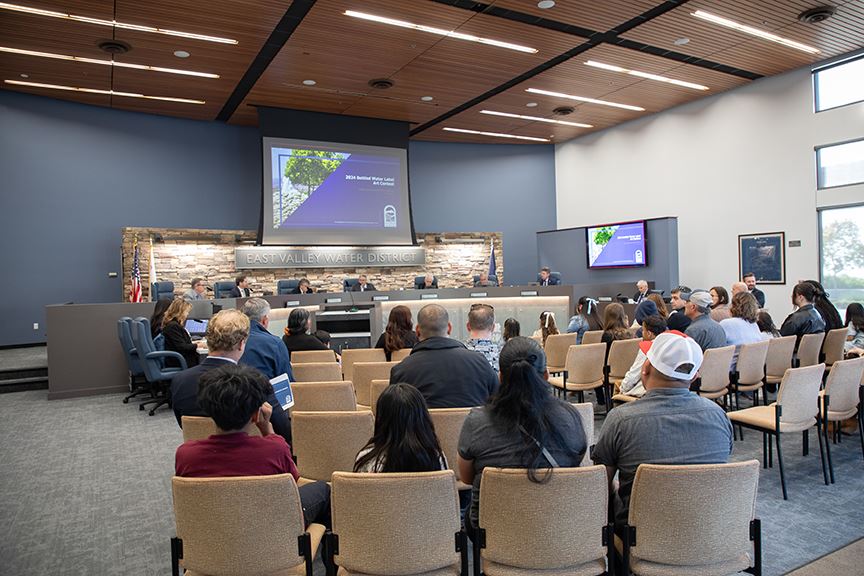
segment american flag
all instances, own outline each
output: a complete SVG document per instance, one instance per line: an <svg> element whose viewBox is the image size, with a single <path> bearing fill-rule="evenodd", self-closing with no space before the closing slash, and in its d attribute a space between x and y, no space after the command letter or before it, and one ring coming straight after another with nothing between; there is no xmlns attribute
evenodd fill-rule
<svg viewBox="0 0 864 576"><path fill-rule="evenodd" d="M134 252L133 265L131 279L131 285L129 297L131 302L142 302L142 293L140 273L140 252L138 244L136 239L134 246Z"/></svg>

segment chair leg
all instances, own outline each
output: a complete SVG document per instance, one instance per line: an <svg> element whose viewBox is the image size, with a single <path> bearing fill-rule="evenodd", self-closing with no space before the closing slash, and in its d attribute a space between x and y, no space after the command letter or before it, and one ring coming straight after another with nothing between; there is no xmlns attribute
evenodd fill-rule
<svg viewBox="0 0 864 576"><path fill-rule="evenodd" d="M769 436L768 441L768 466L769 468L773 468L773 443L771 438Z"/></svg>
<svg viewBox="0 0 864 576"><path fill-rule="evenodd" d="M777 454L778 465L780 470L781 484L782 491L784 500L788 500L787 488L786 487L785 475L783 465L781 448L780 435L779 430L775 435L776 442Z"/></svg>
<svg viewBox="0 0 864 576"><path fill-rule="evenodd" d="M809 430L802 431L802 456L809 456Z"/></svg>
<svg viewBox="0 0 864 576"><path fill-rule="evenodd" d="M817 422L817 432L825 436L824 437L825 451L827 455L828 470L830 473L830 483L835 484L833 465L830 449L830 443L828 440L828 431L829 421L820 418L821 426L819 426L820 422ZM823 476L825 480L825 484L828 485L828 476L825 472L825 459L822 452L822 446L820 440L820 457L822 457Z"/></svg>
<svg viewBox="0 0 864 576"><path fill-rule="evenodd" d="M861 411L862 405L863 404L859 404L858 423L859 432L859 436L861 441L862 453L862 457L864 457L864 416Z"/></svg>
<svg viewBox="0 0 864 576"><path fill-rule="evenodd" d="M768 462L767 458L768 450L768 435L763 432L763 438L762 436L763 444L763 469L768 469Z"/></svg>

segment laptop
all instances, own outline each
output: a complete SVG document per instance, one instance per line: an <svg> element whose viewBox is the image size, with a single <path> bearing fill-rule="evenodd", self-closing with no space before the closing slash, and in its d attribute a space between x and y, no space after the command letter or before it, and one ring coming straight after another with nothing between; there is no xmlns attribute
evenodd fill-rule
<svg viewBox="0 0 864 576"><path fill-rule="evenodd" d="M207 319L200 320L190 318L185 322L185 327L191 336L198 336L203 337L206 333L208 323Z"/></svg>
<svg viewBox="0 0 864 576"><path fill-rule="evenodd" d="M279 376L278 376L269 381L273 387L275 395L277 400L284 410L287 410L294 405L294 400L290 380L285 372Z"/></svg>

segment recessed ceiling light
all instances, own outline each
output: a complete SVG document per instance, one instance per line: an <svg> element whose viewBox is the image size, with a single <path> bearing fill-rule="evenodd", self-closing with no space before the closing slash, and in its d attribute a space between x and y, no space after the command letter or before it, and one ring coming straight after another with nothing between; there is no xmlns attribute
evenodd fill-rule
<svg viewBox="0 0 864 576"><path fill-rule="evenodd" d="M726 27L792 48L805 52L813 54L821 53L819 49L788 39L760 29L738 23L732 20L699 10L690 14L693 16L725 27Z"/></svg>
<svg viewBox="0 0 864 576"><path fill-rule="evenodd" d="M487 110L481 110L480 113L490 115L513 118L517 118L526 120L550 123L565 125L583 128L593 128L593 126L588 124L572 122L547 118L509 113Z"/></svg>
<svg viewBox="0 0 864 576"><path fill-rule="evenodd" d="M556 4L554 0L541 0L537 3L537 7L541 9L549 9L555 6Z"/></svg>
<svg viewBox="0 0 864 576"><path fill-rule="evenodd" d="M19 77L24 78L29 78L29 75L25 73L23 73L19 75L21 76Z"/></svg>
<svg viewBox="0 0 864 576"><path fill-rule="evenodd" d="M98 94L155 100L176 102L194 104L205 104L205 100L198 100L170 97L145 95L137 93L120 92L112 90L106 90L86 88L30 82L25 82L7 79L3 81L8 84L67 91L91 93Z"/></svg>
<svg viewBox="0 0 864 576"><path fill-rule="evenodd" d="M686 45L690 43L690 39L686 37L682 37L675 39L673 42L674 45L681 46Z"/></svg>
<svg viewBox="0 0 864 576"><path fill-rule="evenodd" d="M531 107L531 108L539 106L537 102L528 102L527 104L526 102L526 107Z"/></svg>
<svg viewBox="0 0 864 576"><path fill-rule="evenodd" d="M454 31L437 28L369 14L350 10L346 10L343 14L353 17L385 24L397 26L439 35L447 37L480 43L527 53L538 53L537 49L511 43L479 37Z"/></svg>
<svg viewBox="0 0 864 576"><path fill-rule="evenodd" d="M495 137L543 142L548 142L548 139L507 134L472 130L448 127L444 127L443 130L446 131Z"/></svg>
<svg viewBox="0 0 864 576"><path fill-rule="evenodd" d="M425 102L433 101L434 99L434 97L430 96L422 96L420 99Z"/></svg>
<svg viewBox="0 0 864 576"><path fill-rule="evenodd" d="M156 33L198 40L229 44L238 44L237 40L212 36L177 31L141 25L124 23L111 20L107 20L30 7L0 2L0 9L3 9L30 14L70 20L85 23L144 32Z"/></svg>
<svg viewBox="0 0 864 576"><path fill-rule="evenodd" d="M570 99L583 102L619 108L636 111L645 111L645 109L641 107L630 105L617 103L585 97L578 96L532 88L525 89L528 93L540 94L554 97Z"/></svg>
<svg viewBox="0 0 864 576"><path fill-rule="evenodd" d="M302 83L303 84L307 86L313 86L317 84L318 83L314 80L310 79L305 79L307 80L303 80Z"/></svg>
<svg viewBox="0 0 864 576"><path fill-rule="evenodd" d="M649 73L626 69L618 66L601 63L589 60L584 64L597 68L622 73L647 79L667 83L698 90L709 90L707 86L669 78L664 76Z"/></svg>
<svg viewBox="0 0 864 576"><path fill-rule="evenodd" d="M0 46L0 52L4 52L23 55L95 64L168 73L208 78L219 78L219 75L215 74L182 70L121 62L110 60L99 59L27 50L5 47Z"/></svg>
<svg viewBox="0 0 864 576"><path fill-rule="evenodd" d="M191 54L187 51L183 50L177 50L173 52L174 56L180 58L186 58L190 57Z"/></svg>

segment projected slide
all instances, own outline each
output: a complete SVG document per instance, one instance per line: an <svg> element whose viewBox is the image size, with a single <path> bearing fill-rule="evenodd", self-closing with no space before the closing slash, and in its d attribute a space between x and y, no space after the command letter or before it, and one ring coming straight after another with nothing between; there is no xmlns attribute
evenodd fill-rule
<svg viewBox="0 0 864 576"><path fill-rule="evenodd" d="M647 265L645 234L645 221L624 223L587 228L588 264L589 268L638 267Z"/></svg>

